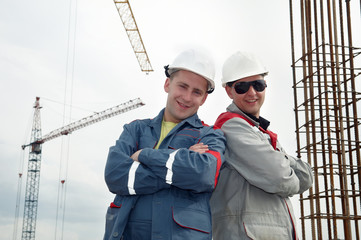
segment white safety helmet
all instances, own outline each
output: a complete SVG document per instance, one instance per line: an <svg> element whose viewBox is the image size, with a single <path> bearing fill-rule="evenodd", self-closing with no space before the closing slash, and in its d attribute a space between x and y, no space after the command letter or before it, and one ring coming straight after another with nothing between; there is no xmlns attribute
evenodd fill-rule
<svg viewBox="0 0 361 240"><path fill-rule="evenodd" d="M248 52L244 52L238 51L232 55L224 62L222 70L222 86L225 87L228 82L232 82L243 78L252 76L257 75L267 75L268 71L257 56Z"/></svg>
<svg viewBox="0 0 361 240"><path fill-rule="evenodd" d="M215 72L215 65L213 59L210 55L203 51L193 49L189 49L180 53L174 60L173 63L164 67L166 76L169 77L173 73L180 70L185 70L190 71L203 77L208 81L208 86L207 93L213 93L215 86L214 80Z"/></svg>

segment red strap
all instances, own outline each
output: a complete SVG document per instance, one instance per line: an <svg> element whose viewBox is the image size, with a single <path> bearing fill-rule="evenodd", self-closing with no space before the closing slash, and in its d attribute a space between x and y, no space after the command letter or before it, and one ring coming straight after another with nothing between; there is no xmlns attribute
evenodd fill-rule
<svg viewBox="0 0 361 240"><path fill-rule="evenodd" d="M112 203L111 201L110 208L121 208L121 204L120 206L115 205L113 201Z"/></svg>
<svg viewBox="0 0 361 240"><path fill-rule="evenodd" d="M296 229L293 218L292 219L292 215L291 213L288 205L286 200L284 199L285 204L286 204L289 215L293 226L294 234L294 239L298 240L296 232Z"/></svg>
<svg viewBox="0 0 361 240"><path fill-rule="evenodd" d="M261 128L260 127L261 131L263 131L269 135L271 140L271 144L276 151L277 149L277 134L272 132L273 131L265 130L264 130Z"/></svg>
<svg viewBox="0 0 361 240"><path fill-rule="evenodd" d="M209 125L205 123L202 121L201 120L202 125L208 127Z"/></svg>
<svg viewBox="0 0 361 240"><path fill-rule="evenodd" d="M250 125L254 126L254 123L248 119L243 116L240 115L236 113L227 112L223 112L225 113L220 114L215 123L215 126L221 128L226 121L235 117L241 118L247 121Z"/></svg>
<svg viewBox="0 0 361 240"><path fill-rule="evenodd" d="M216 187L218 182L218 178L219 176L220 170L222 163L220 153L216 151L209 150L207 151L206 152L211 154L216 157L217 161L216 173L215 178L215 183L214 187Z"/></svg>
<svg viewBox="0 0 361 240"><path fill-rule="evenodd" d="M225 122L232 118L237 117L243 119L248 122L251 126L255 126L255 124L249 119L244 116L240 115L236 113L227 112L223 112L225 113L220 114L215 123L215 126L221 128ZM271 140L271 144L276 151L277 139L277 134L272 132L273 131L265 130L260 127L258 127L261 131L269 135Z"/></svg>

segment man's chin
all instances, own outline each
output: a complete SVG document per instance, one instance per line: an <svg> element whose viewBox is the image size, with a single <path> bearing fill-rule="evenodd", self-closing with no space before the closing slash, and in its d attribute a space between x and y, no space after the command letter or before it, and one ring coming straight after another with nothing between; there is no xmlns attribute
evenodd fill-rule
<svg viewBox="0 0 361 240"><path fill-rule="evenodd" d="M195 113L185 112L181 114L180 114L177 116L180 121L181 119L181 121L187 118L193 116L191 115L195 115L193 114Z"/></svg>

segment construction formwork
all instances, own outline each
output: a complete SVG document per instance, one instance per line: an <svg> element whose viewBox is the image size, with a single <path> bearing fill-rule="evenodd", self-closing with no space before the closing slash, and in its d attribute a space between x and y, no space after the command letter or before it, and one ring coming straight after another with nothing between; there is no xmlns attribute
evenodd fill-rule
<svg viewBox="0 0 361 240"><path fill-rule="evenodd" d="M293 84L297 146L297 155L311 165L314 173L314 183L312 187L300 196L301 224L302 233L298 235L303 239L361 239L361 205L360 186L361 180L360 129L361 119L357 113L361 114L360 101L361 81L359 77L361 73L360 62L361 49L353 46L353 30L357 38L361 38L360 29L352 22L355 18L351 11L351 0L323 0L313 1L301 0L297 1L289 0L290 18L292 61ZM359 7L360 2L354 2L352 8ZM359 11L356 20L360 21Z"/></svg>

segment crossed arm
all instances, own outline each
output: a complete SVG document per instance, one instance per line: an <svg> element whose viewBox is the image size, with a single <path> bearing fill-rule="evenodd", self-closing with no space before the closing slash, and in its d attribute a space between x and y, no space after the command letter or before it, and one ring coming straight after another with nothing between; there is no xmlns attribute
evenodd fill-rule
<svg viewBox="0 0 361 240"><path fill-rule="evenodd" d="M159 149L145 148L138 150L134 132L129 129L125 128L121 136L116 143L116 145L110 148L107 163L105 169L105 180L111 192L121 195L132 195L149 194L175 186L181 189L197 192L209 192L214 189L218 172L223 161L223 155L225 147L225 139L220 130L216 131L211 131L202 138L202 143L195 144L188 149L184 148L175 149Z"/></svg>
<svg viewBox="0 0 361 240"><path fill-rule="evenodd" d="M257 131L244 120L239 118L233 118L225 123L222 128L227 138L227 146L230 152L232 152L232 157L227 159L227 164L231 165L236 170L251 184L267 192L277 194L283 197L287 197L306 191L312 184L313 180L312 171L309 164L299 159L294 158L283 151L277 151L273 149L268 140L263 134ZM282 149L279 144L278 142L278 147Z"/></svg>
<svg viewBox="0 0 361 240"><path fill-rule="evenodd" d="M198 143L193 145L188 149L193 151L195 152L202 153L200 154L204 153L209 150L208 147L208 145L205 145L205 144L201 142L202 143ZM141 149L135 152L135 153L131 155L131 157L133 160L134 161L139 162L138 157L140 153L143 150Z"/></svg>

